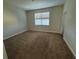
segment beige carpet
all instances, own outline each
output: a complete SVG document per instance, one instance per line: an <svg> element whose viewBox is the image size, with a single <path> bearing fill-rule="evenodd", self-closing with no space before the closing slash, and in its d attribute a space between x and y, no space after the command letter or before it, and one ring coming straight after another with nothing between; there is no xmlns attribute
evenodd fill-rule
<svg viewBox="0 0 79 59"><path fill-rule="evenodd" d="M59 34L51 33L43 32L31 31L27 31L29 32L25 32L21 34L15 36L8 39L4 40L4 43L6 48L7 54L9 59L75 59L75 58L71 52L68 48L64 41L63 40L61 35Z"/></svg>

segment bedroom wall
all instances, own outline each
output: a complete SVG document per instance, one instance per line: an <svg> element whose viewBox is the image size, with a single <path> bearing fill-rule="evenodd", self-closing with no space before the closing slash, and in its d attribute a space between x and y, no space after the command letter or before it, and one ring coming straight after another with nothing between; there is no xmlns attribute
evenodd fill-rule
<svg viewBox="0 0 79 59"><path fill-rule="evenodd" d="M61 5L59 6L52 7L50 8L40 9L36 10L26 11L27 15L28 29L29 30L42 31L51 32L62 33L62 27L61 29L62 26L61 25L62 21L61 23L62 19L63 9L63 5ZM33 23L35 23L34 20L35 22L34 15L36 13L45 12L49 11L50 13L50 19L49 17L50 25L48 26L37 26Z"/></svg>
<svg viewBox="0 0 79 59"><path fill-rule="evenodd" d="M71 50L75 57L76 55L76 1L74 0L67 0L65 4L64 11L64 20L63 18L64 22L63 20L64 30L64 36L63 34L64 38L64 39L67 44Z"/></svg>
<svg viewBox="0 0 79 59"><path fill-rule="evenodd" d="M27 30L27 24L25 11L17 7L11 5L6 2L4 2L3 13L3 35L4 39L6 39L19 33L23 32Z"/></svg>

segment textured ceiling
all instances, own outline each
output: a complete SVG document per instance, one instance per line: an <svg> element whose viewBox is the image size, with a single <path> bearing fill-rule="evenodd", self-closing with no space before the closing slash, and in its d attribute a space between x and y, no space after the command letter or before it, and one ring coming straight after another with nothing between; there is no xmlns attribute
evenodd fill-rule
<svg viewBox="0 0 79 59"><path fill-rule="evenodd" d="M64 4L65 0L33 0L35 1L29 0L3 0L6 1L8 3L17 7L23 8L25 10L30 10L37 9L50 7L58 5Z"/></svg>

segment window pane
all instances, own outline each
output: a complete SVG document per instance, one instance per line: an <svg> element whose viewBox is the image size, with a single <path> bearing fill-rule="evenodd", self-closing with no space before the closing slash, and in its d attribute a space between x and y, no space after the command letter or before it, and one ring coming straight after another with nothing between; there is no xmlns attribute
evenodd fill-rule
<svg viewBox="0 0 79 59"><path fill-rule="evenodd" d="M41 25L41 19L36 19L35 21L35 25Z"/></svg>
<svg viewBox="0 0 79 59"><path fill-rule="evenodd" d="M42 13L35 13L35 25L49 25L49 12L44 12Z"/></svg>
<svg viewBox="0 0 79 59"><path fill-rule="evenodd" d="M49 25L49 20L47 19L42 19L42 25Z"/></svg>
<svg viewBox="0 0 79 59"><path fill-rule="evenodd" d="M43 12L45 13L41 13L41 18L46 19L50 20L49 19L49 12Z"/></svg>

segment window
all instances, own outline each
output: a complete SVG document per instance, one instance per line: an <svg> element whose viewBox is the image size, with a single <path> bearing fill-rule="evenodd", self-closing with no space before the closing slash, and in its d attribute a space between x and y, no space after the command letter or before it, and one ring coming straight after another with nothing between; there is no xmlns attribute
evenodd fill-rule
<svg viewBox="0 0 79 59"><path fill-rule="evenodd" d="M35 13L35 25L49 25L49 12L44 12L42 13Z"/></svg>

